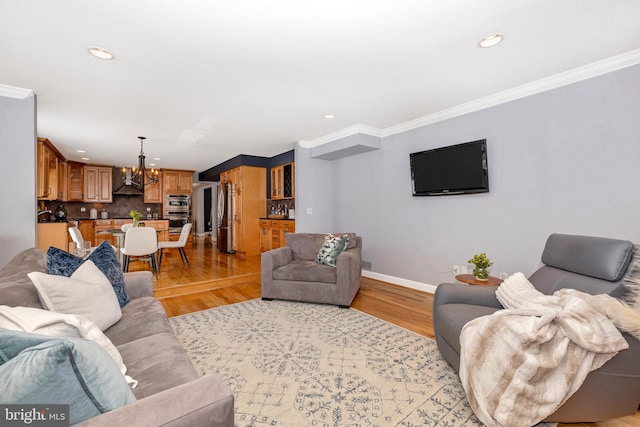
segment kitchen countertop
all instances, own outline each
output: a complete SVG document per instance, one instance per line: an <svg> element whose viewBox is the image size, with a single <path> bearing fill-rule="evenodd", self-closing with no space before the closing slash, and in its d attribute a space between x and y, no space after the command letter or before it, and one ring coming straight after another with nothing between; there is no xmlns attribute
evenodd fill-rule
<svg viewBox="0 0 640 427"><path fill-rule="evenodd" d="M280 220L295 221L295 219L283 218L275 218L265 217L261 217L258 219L265 220L276 220L276 221Z"/></svg>
<svg viewBox="0 0 640 427"><path fill-rule="evenodd" d="M73 221L88 220L132 220L132 218L130 217L119 217L99 218L101 217L96 218L82 217L80 218L69 218L68 217L67 222ZM140 218L140 221L165 220L170 220L166 218L156 218L154 219Z"/></svg>

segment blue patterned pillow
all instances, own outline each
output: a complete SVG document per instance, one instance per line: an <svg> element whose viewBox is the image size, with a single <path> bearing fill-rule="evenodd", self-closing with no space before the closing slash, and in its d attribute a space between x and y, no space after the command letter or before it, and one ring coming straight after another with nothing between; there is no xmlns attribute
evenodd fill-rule
<svg viewBox="0 0 640 427"><path fill-rule="evenodd" d="M92 261L98 268L109 280L117 296L120 307L123 307L131 301L126 292L124 282L124 277L119 259L108 241L103 241L86 259ZM63 250L51 246L47 252L47 269L49 274L70 277L81 264L85 262L85 259L79 258Z"/></svg>
<svg viewBox="0 0 640 427"><path fill-rule="evenodd" d="M14 331L0 330L0 339L7 360L0 367L0 390L2 390L2 403L27 404L69 404L70 424L74 424L133 402L136 400L118 367L104 349L95 342L75 337L55 338ZM7 346L6 341L12 342Z"/></svg>
<svg viewBox="0 0 640 427"><path fill-rule="evenodd" d="M340 237L327 232L325 236L323 244L316 258L316 263L324 264L336 268L337 257L346 249L350 237L346 234Z"/></svg>

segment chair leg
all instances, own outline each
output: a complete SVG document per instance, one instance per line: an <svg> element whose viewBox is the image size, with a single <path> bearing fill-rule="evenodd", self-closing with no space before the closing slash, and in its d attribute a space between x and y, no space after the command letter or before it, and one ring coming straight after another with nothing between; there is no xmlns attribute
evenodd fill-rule
<svg viewBox="0 0 640 427"><path fill-rule="evenodd" d="M190 265L185 251L183 247L180 247L179 250L180 255L183 263L184 264Z"/></svg>
<svg viewBox="0 0 640 427"><path fill-rule="evenodd" d="M160 267L162 262L163 254L163 249L161 249L163 248L159 249L159 259L158 266Z"/></svg>
<svg viewBox="0 0 640 427"><path fill-rule="evenodd" d="M123 270L126 272L130 271L129 270L129 259L130 259L129 255L125 255L124 257L124 261Z"/></svg>
<svg viewBox="0 0 640 427"><path fill-rule="evenodd" d="M157 262L156 253L152 253L154 254L151 254L151 261L152 267L157 277L159 273L158 263Z"/></svg>

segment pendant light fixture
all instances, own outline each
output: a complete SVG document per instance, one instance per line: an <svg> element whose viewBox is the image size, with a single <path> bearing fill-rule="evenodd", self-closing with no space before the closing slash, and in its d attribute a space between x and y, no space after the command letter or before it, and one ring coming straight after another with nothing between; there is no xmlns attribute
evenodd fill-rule
<svg viewBox="0 0 640 427"><path fill-rule="evenodd" d="M154 169L148 170L145 164L145 157L143 149L143 144L146 137L139 136L141 146L138 158L138 167L131 168L131 184L137 187L143 191L146 185L153 184L158 182L158 170ZM126 175L126 168L123 168L123 171Z"/></svg>

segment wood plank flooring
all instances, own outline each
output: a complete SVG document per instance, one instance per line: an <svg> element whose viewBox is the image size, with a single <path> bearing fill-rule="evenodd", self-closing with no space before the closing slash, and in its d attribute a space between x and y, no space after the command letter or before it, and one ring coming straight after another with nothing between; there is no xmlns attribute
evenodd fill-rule
<svg viewBox="0 0 640 427"><path fill-rule="evenodd" d="M196 238L193 245L185 247L191 266L183 265L177 250L165 251L160 272L154 283L155 295L160 300L169 316L176 316L215 307L246 301L260 297L260 255L245 257L220 253L205 238ZM433 294L426 293L366 278L363 278L361 288L351 307L427 337L433 338L432 309ZM636 415L595 423L560 424L559 427L640 427L640 411ZM131 271L149 269L145 263L132 263Z"/></svg>

